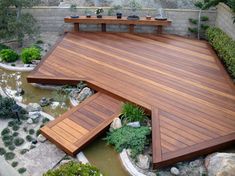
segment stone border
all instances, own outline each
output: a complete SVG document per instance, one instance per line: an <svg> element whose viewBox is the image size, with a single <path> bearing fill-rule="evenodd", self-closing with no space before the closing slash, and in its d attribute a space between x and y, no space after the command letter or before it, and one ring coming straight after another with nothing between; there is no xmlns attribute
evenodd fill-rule
<svg viewBox="0 0 235 176"><path fill-rule="evenodd" d="M11 71L25 72L29 72L33 70L35 67L23 67L11 66L6 64L0 63L0 68L5 69Z"/></svg>
<svg viewBox="0 0 235 176"><path fill-rule="evenodd" d="M33 87L47 90L57 90L57 89L62 87L62 86L48 85L39 84L35 83L30 83Z"/></svg>

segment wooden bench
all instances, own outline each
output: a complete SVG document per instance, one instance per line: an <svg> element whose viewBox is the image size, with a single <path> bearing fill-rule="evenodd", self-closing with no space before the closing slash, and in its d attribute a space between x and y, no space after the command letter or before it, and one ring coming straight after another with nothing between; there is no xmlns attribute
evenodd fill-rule
<svg viewBox="0 0 235 176"><path fill-rule="evenodd" d="M172 23L171 22L170 20L156 20L152 18L151 20L148 20L143 17L138 20L128 20L127 17L123 17L122 19L117 19L116 17L112 16L103 16L103 18L98 18L94 16L90 18L88 18L85 16L81 16L78 18L74 18L68 17L64 18L64 22L67 23L74 23L74 31L79 31L79 24L101 24L101 28L102 32L106 32L106 26L107 24L120 25L129 25L129 31L130 33L134 33L134 29L135 25L141 25L152 26L156 26L157 28L157 33L161 34L163 26L168 26Z"/></svg>

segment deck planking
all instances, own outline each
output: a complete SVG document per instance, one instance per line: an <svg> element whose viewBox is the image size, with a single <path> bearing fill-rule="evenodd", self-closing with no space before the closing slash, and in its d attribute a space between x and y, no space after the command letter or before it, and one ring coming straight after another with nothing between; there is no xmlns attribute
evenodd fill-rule
<svg viewBox="0 0 235 176"><path fill-rule="evenodd" d="M172 35L152 35L120 33L68 33L64 37L33 72L28 77L29 82L57 84L75 84L80 80L86 81L88 85L119 100L129 101L141 106L152 113L152 125L153 157L154 167L159 167L169 165L185 159L191 159L196 156L206 154L231 144L235 142L235 95L234 86L217 57L215 53L207 42L190 39ZM97 109L98 105L93 105L92 109L85 109L91 111Z"/></svg>

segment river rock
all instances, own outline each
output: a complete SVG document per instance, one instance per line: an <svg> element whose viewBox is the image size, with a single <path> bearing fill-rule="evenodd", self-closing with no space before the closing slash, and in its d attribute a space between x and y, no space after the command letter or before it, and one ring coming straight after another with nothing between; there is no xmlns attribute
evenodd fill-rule
<svg viewBox="0 0 235 176"><path fill-rule="evenodd" d="M172 167L170 170L171 174L174 175L179 175L180 174L179 170L175 167Z"/></svg>
<svg viewBox="0 0 235 176"><path fill-rule="evenodd" d="M208 172L208 176L235 176L235 153L215 153L206 157L205 163L205 167L206 167Z"/></svg>
<svg viewBox="0 0 235 176"><path fill-rule="evenodd" d="M42 109L40 105L36 103L29 103L26 108L27 111L30 112L41 111Z"/></svg>
<svg viewBox="0 0 235 176"><path fill-rule="evenodd" d="M33 121L30 117L27 121L28 124L33 124Z"/></svg>
<svg viewBox="0 0 235 176"><path fill-rule="evenodd" d="M137 163L136 163L139 168L144 169L144 170L149 169L150 165L150 157L146 155L141 154L137 156Z"/></svg>
<svg viewBox="0 0 235 176"><path fill-rule="evenodd" d="M33 120L38 118L42 115L37 111L35 112L29 112L29 117Z"/></svg>
<svg viewBox="0 0 235 176"><path fill-rule="evenodd" d="M92 95L92 92L90 88L86 87L84 88L83 88L81 92L79 94L77 98L78 101L81 102L87 98L88 97Z"/></svg>
<svg viewBox="0 0 235 176"><path fill-rule="evenodd" d="M113 129L118 129L122 127L121 119L119 118L115 118L111 124L110 127L110 131L115 130Z"/></svg>
<svg viewBox="0 0 235 176"><path fill-rule="evenodd" d="M39 134L37 138L37 142L38 141L42 143L43 143L47 140L46 139L42 134Z"/></svg>
<svg viewBox="0 0 235 176"><path fill-rule="evenodd" d="M130 126L136 128L140 127L140 122L131 122L126 124L128 125L126 126Z"/></svg>

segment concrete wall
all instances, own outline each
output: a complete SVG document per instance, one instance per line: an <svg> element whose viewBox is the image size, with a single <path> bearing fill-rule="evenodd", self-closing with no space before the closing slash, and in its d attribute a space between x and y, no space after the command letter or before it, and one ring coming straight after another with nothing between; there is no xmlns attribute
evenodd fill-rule
<svg viewBox="0 0 235 176"><path fill-rule="evenodd" d="M38 20L40 27L40 31L62 32L65 30L70 30L72 26L63 22L64 17L71 15L69 8L63 7L65 8L53 7L37 7L29 9L25 9L25 12L31 13ZM188 28L190 24L188 20L190 18L198 18L198 10L182 9L165 9L166 14L171 21L172 19L172 25L168 27L164 28L164 32L173 34L184 35L184 36L189 35ZM128 30L127 26L117 25L107 26L107 31L127 32ZM154 27L144 26L137 26L136 29L137 32L151 33L155 32ZM216 16L216 11L205 11L202 15L207 15L210 19L210 24L213 25L215 24ZM92 31L99 31L101 26L96 25L81 25L81 30ZM136 13L141 16L145 16L148 10L153 17L158 13L155 9L144 9ZM78 8L77 14L81 15L85 15L85 8ZM127 9L122 11L125 16L129 15L131 12ZM104 7L105 11L104 15L107 14L109 8L105 8ZM92 11L96 9L88 8Z"/></svg>
<svg viewBox="0 0 235 176"><path fill-rule="evenodd" d="M226 5L222 3L220 3L217 7L217 16L216 20L215 25L221 29L225 32L235 40L235 23L233 23L233 21L232 17L235 15L230 8Z"/></svg>

